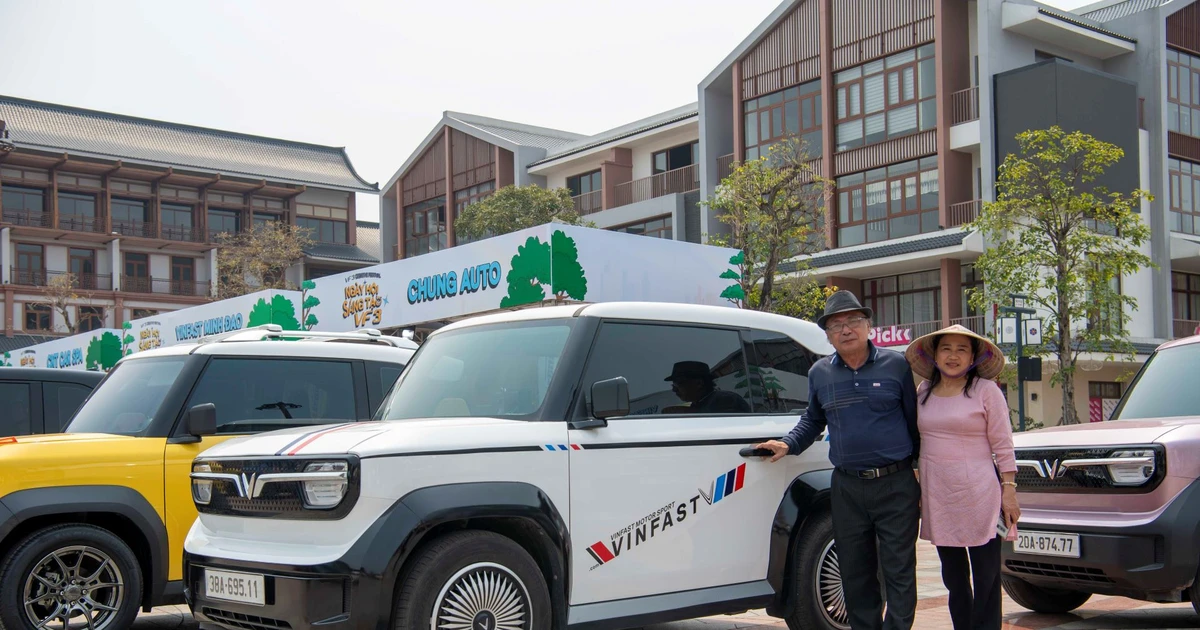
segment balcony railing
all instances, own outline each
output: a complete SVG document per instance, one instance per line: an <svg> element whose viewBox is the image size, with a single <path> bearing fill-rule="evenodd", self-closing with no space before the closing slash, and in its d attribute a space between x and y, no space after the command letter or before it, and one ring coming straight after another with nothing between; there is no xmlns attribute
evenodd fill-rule
<svg viewBox="0 0 1200 630"><path fill-rule="evenodd" d="M965 202L951 204L948 209L948 227L957 227L974 221L978 216L982 208L982 200L972 200Z"/></svg>
<svg viewBox="0 0 1200 630"><path fill-rule="evenodd" d="M951 124L955 125L977 120L979 119L979 112L978 87L974 87L952 93L950 101L951 113Z"/></svg>
<svg viewBox="0 0 1200 630"><path fill-rule="evenodd" d="M614 189L614 198L610 207L619 207L675 193L684 193L699 189L698 165L694 164L688 166L668 171L637 180L616 185Z"/></svg>
<svg viewBox="0 0 1200 630"><path fill-rule="evenodd" d="M114 220L112 224L112 230L117 233L124 236L154 238L156 234L156 227L154 223L132 220Z"/></svg>
<svg viewBox="0 0 1200 630"><path fill-rule="evenodd" d="M191 280L176 280L140 277L141 276L122 276L121 287L123 291L133 293L174 295L179 296L208 296L210 283Z"/></svg>
<svg viewBox="0 0 1200 630"><path fill-rule="evenodd" d="M72 276L71 287L81 291L112 291L112 274L77 273L73 274L62 271L50 271L12 267L10 271L10 281L17 285L44 287L50 285L55 279L68 276Z"/></svg>
<svg viewBox="0 0 1200 630"><path fill-rule="evenodd" d="M734 154L731 153L717 158L717 175L718 183L723 180L731 174L734 168L733 164L734 160Z"/></svg>
<svg viewBox="0 0 1200 630"><path fill-rule="evenodd" d="M12 267L10 269L10 279L13 284L28 286L45 286L47 283L47 274L44 270L36 269L27 269Z"/></svg>
<svg viewBox="0 0 1200 630"><path fill-rule="evenodd" d="M1197 328L1200 327L1200 321L1192 320L1183 320L1177 319L1173 321L1173 338L1180 338L1192 336L1197 334Z"/></svg>
<svg viewBox="0 0 1200 630"><path fill-rule="evenodd" d="M58 218L58 229L84 232L103 233L106 231L106 223L105 218L74 215L60 215Z"/></svg>
<svg viewBox="0 0 1200 630"><path fill-rule="evenodd" d="M592 191L594 192L584 193L573 197L575 210L578 214L583 215L594 213L602 210L602 191Z"/></svg>
<svg viewBox="0 0 1200 630"><path fill-rule="evenodd" d="M161 238L168 240L180 242L203 242L203 231L190 227L173 226L163 225L161 233Z"/></svg>
<svg viewBox="0 0 1200 630"><path fill-rule="evenodd" d="M33 227L42 227L47 228L51 227L50 214L45 212L4 209L2 217L4 222L18 226Z"/></svg>
<svg viewBox="0 0 1200 630"><path fill-rule="evenodd" d="M968 329L977 334L985 336L988 334L986 323L986 316L975 316L956 318L951 319L951 325L960 325Z"/></svg>

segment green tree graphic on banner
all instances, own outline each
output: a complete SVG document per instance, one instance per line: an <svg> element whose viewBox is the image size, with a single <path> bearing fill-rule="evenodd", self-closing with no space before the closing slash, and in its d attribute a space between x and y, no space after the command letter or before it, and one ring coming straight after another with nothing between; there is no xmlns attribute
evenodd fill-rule
<svg viewBox="0 0 1200 630"><path fill-rule="evenodd" d="M260 326L266 324L279 324L283 330L300 330L301 326L296 317L295 305L285 296L276 293L272 298L269 304L265 298L260 298L250 312L246 326L251 327Z"/></svg>
<svg viewBox="0 0 1200 630"><path fill-rule="evenodd" d="M587 282L584 270L578 260L578 249L575 241L560 230L552 233L550 243L544 243L537 237L529 237L511 261L511 268L506 277L508 288L507 296L501 300L500 307L505 308L541 302L546 296L544 285L549 285L556 300L572 299L584 300L587 290Z"/></svg>
<svg viewBox="0 0 1200 630"><path fill-rule="evenodd" d="M105 332L99 337L94 337L88 346L86 354L86 368L90 371L110 371L122 357L122 344L119 336L111 332Z"/></svg>
<svg viewBox="0 0 1200 630"><path fill-rule="evenodd" d="M321 303L317 297L308 295L308 291L316 289L316 284L311 280L305 280L301 285L301 290L302 312L301 318L304 330L312 330L319 322L318 318L310 311Z"/></svg>
<svg viewBox="0 0 1200 630"><path fill-rule="evenodd" d="M732 269L728 269L719 276L721 279L728 279L736 282L724 289L720 296L740 307L746 296L741 284L742 275L739 271ZM745 255L743 251L739 251L729 259L729 264L739 267L745 263Z"/></svg>
<svg viewBox="0 0 1200 630"><path fill-rule="evenodd" d="M135 339L132 333L132 326L131 322L125 322L122 326L122 333L123 337L122 341L121 352L122 356L127 356L133 354L133 344L135 343Z"/></svg>
<svg viewBox="0 0 1200 630"><path fill-rule="evenodd" d="M12 367L11 356L9 352L4 352L1 360L0 358L0 367Z"/></svg>

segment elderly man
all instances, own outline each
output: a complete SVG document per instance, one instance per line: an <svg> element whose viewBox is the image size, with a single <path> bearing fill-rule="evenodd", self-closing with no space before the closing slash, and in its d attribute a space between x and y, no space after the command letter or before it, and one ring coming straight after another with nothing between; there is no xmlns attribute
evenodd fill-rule
<svg viewBox="0 0 1200 630"><path fill-rule="evenodd" d="M851 628L855 630L896 630L912 627L917 599L915 546L918 534L920 490L915 470L919 452L914 376L902 354L877 348L869 340L873 310L862 306L853 294L841 290L828 298L823 315L816 319L837 352L816 362L809 372L809 405L794 429L786 437L756 445L773 451L772 462L807 449L828 425L831 461L835 467L831 483L831 507L841 575ZM882 564L885 581L887 606L885 620L877 575Z"/></svg>

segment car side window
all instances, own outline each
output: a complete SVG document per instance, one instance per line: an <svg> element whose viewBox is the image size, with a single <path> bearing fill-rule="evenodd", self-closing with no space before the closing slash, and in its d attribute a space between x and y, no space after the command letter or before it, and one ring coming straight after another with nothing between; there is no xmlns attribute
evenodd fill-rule
<svg viewBox="0 0 1200 630"><path fill-rule="evenodd" d="M738 332L734 330L693 326L606 322L600 327L585 371L584 386L585 398L590 409L592 383L623 376L629 384L630 416L682 414L707 414L734 415L751 413L742 344Z"/></svg>
<svg viewBox="0 0 1200 630"><path fill-rule="evenodd" d="M45 382L43 386L43 408L46 414L44 433L54 433L61 432L66 426L92 390L84 386L73 383L55 383Z"/></svg>
<svg viewBox="0 0 1200 630"><path fill-rule="evenodd" d="M351 362L319 360L293 359L220 358L211 359L198 381L186 407L212 402L216 408L218 434L252 433L288 427L357 421L354 377Z"/></svg>
<svg viewBox="0 0 1200 630"><path fill-rule="evenodd" d="M758 330L749 332L751 349L750 354L749 384L753 394L752 398L756 411L767 413L786 413L807 408L809 392L808 371L819 357L787 335L780 333Z"/></svg>
<svg viewBox="0 0 1200 630"><path fill-rule="evenodd" d="M0 415L0 436L28 435L32 433L31 402L30 397L30 384L24 383L5 382L0 384L0 409L4 410Z"/></svg>
<svg viewBox="0 0 1200 630"><path fill-rule="evenodd" d="M403 366L381 366L379 369L379 376L382 394L385 395L390 391L403 370Z"/></svg>

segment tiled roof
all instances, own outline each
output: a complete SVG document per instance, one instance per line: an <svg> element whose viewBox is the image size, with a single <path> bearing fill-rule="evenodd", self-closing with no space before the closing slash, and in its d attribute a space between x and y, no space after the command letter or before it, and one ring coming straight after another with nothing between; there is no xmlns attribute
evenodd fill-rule
<svg viewBox="0 0 1200 630"><path fill-rule="evenodd" d="M1169 4L1173 0L1119 0L1115 2L1100 3L1077 9L1073 12L1100 23L1108 22L1144 11L1160 7Z"/></svg>
<svg viewBox="0 0 1200 630"><path fill-rule="evenodd" d="M665 112L606 131L565 145L558 150L529 165L531 167L582 152L592 148L633 136L686 119L698 117L698 103L693 103L688 105Z"/></svg>
<svg viewBox="0 0 1200 630"><path fill-rule="evenodd" d="M380 262L378 258L373 256L355 245L331 243L317 243L305 249L305 254L310 257L339 260L372 264L376 264Z"/></svg>
<svg viewBox="0 0 1200 630"><path fill-rule="evenodd" d="M20 349L46 342L59 338L60 337L37 335L15 334L17 335L9 336L0 335L0 356L5 352L14 352Z"/></svg>
<svg viewBox="0 0 1200 630"><path fill-rule="evenodd" d="M12 140L18 147L90 155L133 162L290 183L378 193L378 184L368 183L355 172L344 149L256 136L8 97L0 95L0 119L5 121Z"/></svg>
<svg viewBox="0 0 1200 630"><path fill-rule="evenodd" d="M376 222L361 221L356 221L356 239L358 248L372 257L378 262L382 260L381 256L382 250L380 235L380 224Z"/></svg>
<svg viewBox="0 0 1200 630"><path fill-rule="evenodd" d="M445 116L463 124L471 126L483 131L503 138L516 145L542 148L550 152L584 137L579 134L496 119L455 112L446 112Z"/></svg>
<svg viewBox="0 0 1200 630"><path fill-rule="evenodd" d="M931 237L908 240L883 242L876 246L856 249L830 250L813 255L808 262L812 268L827 267L871 260L904 254L915 253L959 245L965 238L968 232L961 230L937 234ZM797 266L796 261L786 261L779 266L779 272L788 273L796 270Z"/></svg>

